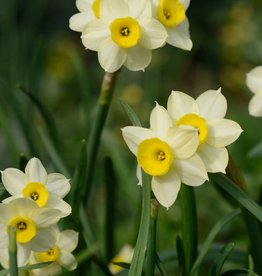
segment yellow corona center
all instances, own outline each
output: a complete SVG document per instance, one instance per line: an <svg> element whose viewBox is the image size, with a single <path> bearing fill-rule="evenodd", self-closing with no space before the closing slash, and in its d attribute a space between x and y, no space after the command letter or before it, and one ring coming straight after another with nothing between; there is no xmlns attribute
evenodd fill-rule
<svg viewBox="0 0 262 276"><path fill-rule="evenodd" d="M55 246L51 248L46 251L43 252L39 252L35 253L35 255L38 261L41 262L52 262L56 261L59 255L59 250L57 246Z"/></svg>
<svg viewBox="0 0 262 276"><path fill-rule="evenodd" d="M115 257L111 260L111 262L109 266L110 271L115 274L116 274L124 270L125 269L120 266L116 264L113 263L117 263L126 262L126 260L120 256L117 256Z"/></svg>
<svg viewBox="0 0 262 276"><path fill-rule="evenodd" d="M199 139L199 144L201 144L205 142L207 138L208 132L208 127L205 119L197 115L192 113L193 114L189 113L191 114L187 114L180 118L176 123L177 126L182 125L189 125L194 127L198 129Z"/></svg>
<svg viewBox="0 0 262 276"><path fill-rule="evenodd" d="M16 241L20 243L26 243L30 241L31 239L35 237L36 233L36 226L35 224L30 218L17 216L18 217L16 217L9 221L8 225L13 227L16 228Z"/></svg>
<svg viewBox="0 0 262 276"><path fill-rule="evenodd" d="M46 204L49 196L48 192L43 184L36 182L31 182L27 184L27 185L23 190L22 192L24 196L25 197L33 199L38 205L40 207L44 207Z"/></svg>
<svg viewBox="0 0 262 276"><path fill-rule="evenodd" d="M139 38L140 40L141 34L141 29L137 21L134 19L130 17L127 17L123 18L119 18L114 20L110 25L111 37L114 42L119 46L123 48L129 48L134 46L137 45Z"/></svg>
<svg viewBox="0 0 262 276"><path fill-rule="evenodd" d="M180 24L185 18L185 9L181 2L178 0L160 0L159 3L157 11L158 11L158 17L162 24L167 27L174 27Z"/></svg>
<svg viewBox="0 0 262 276"><path fill-rule="evenodd" d="M138 147L137 159L139 164L143 169L146 173L152 176L161 176L167 173L168 172L173 161L173 155L171 150L169 146L166 142L164 142L157 138L153 138L151 139L147 139L140 143Z"/></svg>
<svg viewBox="0 0 262 276"><path fill-rule="evenodd" d="M100 18L100 0L94 0L93 5L92 3L92 8L93 12L96 17L96 18Z"/></svg>

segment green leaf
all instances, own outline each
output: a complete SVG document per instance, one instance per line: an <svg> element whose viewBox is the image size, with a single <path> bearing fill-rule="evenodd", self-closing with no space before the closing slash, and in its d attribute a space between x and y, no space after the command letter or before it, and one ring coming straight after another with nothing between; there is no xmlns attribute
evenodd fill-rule
<svg viewBox="0 0 262 276"><path fill-rule="evenodd" d="M222 248L222 249L214 258L215 262L211 269L211 275L216 276L221 274L221 271L225 262L230 254L234 247L234 243L230 243L226 245Z"/></svg>
<svg viewBox="0 0 262 276"><path fill-rule="evenodd" d="M233 197L240 205L246 209L256 217L261 223L262 221L262 208L244 192L232 181L224 175L221 173L218 173L214 174L209 174L209 178L216 184L220 186L220 188L221 188Z"/></svg>
<svg viewBox="0 0 262 276"><path fill-rule="evenodd" d="M228 223L238 215L242 212L241 211L240 209L237 209L217 222L210 232L203 244L199 253L198 257L195 262L192 268L190 275L193 276L198 275L198 271L201 264L210 247L216 236L227 223Z"/></svg>
<svg viewBox="0 0 262 276"><path fill-rule="evenodd" d="M220 275L223 276L236 276L243 275L244 272L244 275L253 276L259 276L259 275L248 269L231 269L226 271L222 274Z"/></svg>
<svg viewBox="0 0 262 276"><path fill-rule="evenodd" d="M161 276L168 276L167 272L166 272L164 267L158 255L156 253L155 258L156 265L159 270Z"/></svg>
<svg viewBox="0 0 262 276"><path fill-rule="evenodd" d="M134 126L140 126L141 128L141 124L140 121L134 111L126 102L122 101L120 101L121 104L123 108L127 114L130 120Z"/></svg>
<svg viewBox="0 0 262 276"><path fill-rule="evenodd" d="M185 269L185 254L184 250L183 241L181 237L179 236L177 236L176 241L177 254L179 267L179 274L183 275L182 274Z"/></svg>
<svg viewBox="0 0 262 276"><path fill-rule="evenodd" d="M248 157L251 158L257 158L262 157L262 142L259 143L248 152Z"/></svg>
<svg viewBox="0 0 262 276"><path fill-rule="evenodd" d="M8 230L9 244L8 248L9 254L9 270L10 276L18 276L17 258L17 251L16 234L16 228L9 225Z"/></svg>

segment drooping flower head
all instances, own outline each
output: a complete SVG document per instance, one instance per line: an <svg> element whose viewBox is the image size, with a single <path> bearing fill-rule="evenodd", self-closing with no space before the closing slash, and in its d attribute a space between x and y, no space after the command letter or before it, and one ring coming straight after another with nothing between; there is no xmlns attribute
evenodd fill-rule
<svg viewBox="0 0 262 276"><path fill-rule="evenodd" d="M154 17L160 21L165 28L168 35L167 39L167 43L173 46L186 50L191 50L192 46L192 42L190 38L189 29L189 24L188 20L186 16L186 11L190 3L190 0L153 0L154 12Z"/></svg>
<svg viewBox="0 0 262 276"><path fill-rule="evenodd" d="M106 72L114 72L124 65L124 66L133 71L144 70L150 63L152 54L151 50L164 46L167 36L166 30L160 22L152 18L152 3L148 0L140 0L142 1L128 0L125 1L121 0L100 0L99 5L99 18L95 18L86 24L83 29L81 38L84 45L87 49L93 50L98 52L98 58L101 65Z"/></svg>
<svg viewBox="0 0 262 276"><path fill-rule="evenodd" d="M262 115L262 66L257 66L248 73L247 72L246 81L247 85L250 90L254 95L250 101L249 104L248 108L249 110L249 114L256 117L261 117Z"/></svg>
<svg viewBox="0 0 262 276"><path fill-rule="evenodd" d="M70 271L74 270L77 266L77 262L75 258L72 253L75 249L78 243L78 233L72 230L65 230L60 232L57 226L53 228L55 235L55 240L54 244L45 251L41 252L33 252L31 258L31 263L33 264L45 262L52 262L52 264L40 269L36 269L31 271L33 275L43 276L47 275L51 276L61 274L62 270L62 267Z"/></svg>
<svg viewBox="0 0 262 276"><path fill-rule="evenodd" d="M173 91L168 100L168 111L175 125L179 127L184 126L190 126L195 128L198 132L198 143L197 152L203 161L208 172L221 172L225 173L225 169L228 163L228 153L225 147L231 144L238 138L242 131L241 127L235 122L224 118L227 110L227 102L220 90L208 90L202 94L195 100L190 96L182 92L177 91Z"/></svg>
<svg viewBox="0 0 262 276"><path fill-rule="evenodd" d="M191 186L197 186L203 184L208 179L204 164L195 152L198 145L198 136L197 132L193 127L187 126L179 128L173 128L172 120L164 107L157 105L151 112L149 129L140 127L130 126L122 129L124 139L132 153L137 157L138 165L148 174L152 176L151 186L154 194L158 201L164 206L168 208L174 203L180 188L181 182Z"/></svg>
<svg viewBox="0 0 262 276"><path fill-rule="evenodd" d="M36 158L30 159L25 168L25 173L15 168L8 168L2 171L2 182L6 189L12 196L4 200L3 202L8 202L16 198L22 197L29 198L35 202L39 207L44 208L51 208L60 209L62 217L68 216L71 212L71 206L61 199L66 196L70 189L70 184L68 179L66 179L64 175L58 173L54 173L48 174L47 173L40 160Z"/></svg>

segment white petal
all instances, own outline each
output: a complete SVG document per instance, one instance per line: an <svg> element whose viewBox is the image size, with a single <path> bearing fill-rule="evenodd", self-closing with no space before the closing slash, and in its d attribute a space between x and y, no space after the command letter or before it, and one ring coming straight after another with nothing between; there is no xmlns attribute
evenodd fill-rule
<svg viewBox="0 0 262 276"><path fill-rule="evenodd" d="M79 32L83 32L84 28L90 20L93 20L94 18L93 12L87 11L88 12L79 13L72 16L69 21L69 28L75 31Z"/></svg>
<svg viewBox="0 0 262 276"><path fill-rule="evenodd" d="M188 159L184 160L175 160L175 161L174 165L178 175L180 176L182 183L183 183L190 186L197 186L202 185L207 179L208 181L208 177L205 166L203 162L200 157L196 154L193 155L193 156Z"/></svg>
<svg viewBox="0 0 262 276"><path fill-rule="evenodd" d="M60 265L64 267L68 270L70 271L74 270L77 266L77 262L75 258L71 253L63 251L61 251L57 261Z"/></svg>
<svg viewBox="0 0 262 276"><path fill-rule="evenodd" d="M190 2L190 0L180 0L180 1L184 7L186 11L188 9Z"/></svg>
<svg viewBox="0 0 262 276"><path fill-rule="evenodd" d="M87 11L91 9L91 4L92 4L94 0L76 0L76 6L79 11L83 12Z"/></svg>
<svg viewBox="0 0 262 276"><path fill-rule="evenodd" d="M46 251L55 245L56 241L56 237L55 233L52 228L41 228L43 229L38 229L37 234L30 242L31 248L34 251L39 252Z"/></svg>
<svg viewBox="0 0 262 276"><path fill-rule="evenodd" d="M259 92L253 96L249 103L249 107L248 105L249 110L249 114L256 117L261 117L262 115L262 89L261 92Z"/></svg>
<svg viewBox="0 0 262 276"><path fill-rule="evenodd" d="M31 249L29 245L28 245L17 243L17 256L18 266L23 266L27 264L31 253Z"/></svg>
<svg viewBox="0 0 262 276"><path fill-rule="evenodd" d="M126 61L127 55L126 50L120 47L112 41L110 37L105 40L99 45L98 54L98 58L99 62L103 69L107 72L114 72L121 68L121 67L124 63Z"/></svg>
<svg viewBox="0 0 262 276"><path fill-rule="evenodd" d="M22 191L26 185L26 179L25 174L21 171L15 168L8 168L3 171L2 172L2 181L5 188L11 195L15 195L23 193L22 192Z"/></svg>
<svg viewBox="0 0 262 276"><path fill-rule="evenodd" d="M182 126L174 128L173 130L169 132L169 135L167 139L169 145L170 145L173 150L174 154L174 158L179 159L186 159L193 155L196 151L199 143L198 134L197 130L193 127L189 126L182 125Z"/></svg>
<svg viewBox="0 0 262 276"><path fill-rule="evenodd" d="M209 121L208 124L208 136L206 142L215 147L224 147L234 142L240 135L243 130L241 128L238 123L235 122L231 120L225 119L219 119L217 120Z"/></svg>
<svg viewBox="0 0 262 276"><path fill-rule="evenodd" d="M141 166L137 165L136 171L136 175L138 180L138 184L136 184L142 186L142 171Z"/></svg>
<svg viewBox="0 0 262 276"><path fill-rule="evenodd" d="M186 94L182 92L176 91L172 91L172 92L168 99L167 109L174 121L178 120L183 116L188 113L193 113L198 114L199 111L198 106L196 102L193 98Z"/></svg>
<svg viewBox="0 0 262 276"><path fill-rule="evenodd" d="M158 104L157 103L155 108L153 108L153 109L150 116L150 127L152 131L156 134L156 136L163 140L167 135L169 131L172 126L172 121L166 109Z"/></svg>
<svg viewBox="0 0 262 276"><path fill-rule="evenodd" d="M143 140L152 138L154 137L154 133L149 129L144 128L140 127L132 126L128 126L130 127L126 127L122 128L122 134L125 141L131 152L135 155L137 155L137 150L138 146Z"/></svg>
<svg viewBox="0 0 262 276"><path fill-rule="evenodd" d="M33 217L35 213L39 211L40 209L38 206L32 199L26 198L22 197L24 198L18 198L14 199L5 205L12 211L14 216L22 216Z"/></svg>
<svg viewBox="0 0 262 276"><path fill-rule="evenodd" d="M9 248L8 247L8 242L9 244L8 235L6 229L6 225L2 225L0 224L1 225L0 228L0 248L1 250Z"/></svg>
<svg viewBox="0 0 262 276"><path fill-rule="evenodd" d="M25 168L25 173L27 177L30 182L38 182L44 184L46 183L47 177L47 173L44 167L41 162L38 158L31 158L27 164Z"/></svg>
<svg viewBox="0 0 262 276"><path fill-rule="evenodd" d="M79 236L78 232L71 230L65 230L60 233L59 238L57 244L57 245L61 250L65 251L70 252L74 251L77 246L78 242L78 238Z"/></svg>
<svg viewBox="0 0 262 276"><path fill-rule="evenodd" d="M217 90L209 90L201 94L196 100L199 106L199 115L204 118L208 120L217 119L222 119L226 115L227 107L227 103L226 99L222 94L220 89Z"/></svg>
<svg viewBox="0 0 262 276"><path fill-rule="evenodd" d="M214 173L220 172L224 173L228 163L228 152L226 148L216 148L209 145L205 143L205 144L200 145L197 151L198 154L206 166L207 172Z"/></svg>
<svg viewBox="0 0 262 276"><path fill-rule="evenodd" d="M128 16L129 14L128 3L127 5L126 1L120 0L113 0L115 1L107 0L100 0L100 18L113 19L118 18L122 18Z"/></svg>
<svg viewBox="0 0 262 276"><path fill-rule="evenodd" d="M141 23L142 35L142 36L139 41L139 42L144 48L149 49L155 49L161 47L165 44L167 38L167 34L166 30L160 22L154 19L149 19L151 20L145 20L147 21Z"/></svg>
<svg viewBox="0 0 262 276"><path fill-rule="evenodd" d="M8 203L15 199L19 198L23 198L25 197L21 194L19 195L11 196L6 198L1 202L6 203Z"/></svg>
<svg viewBox="0 0 262 276"><path fill-rule="evenodd" d="M60 265L55 262L52 263L40 269L34 269L33 271L33 275L36 276L49 276L62 275L62 269Z"/></svg>
<svg viewBox="0 0 262 276"><path fill-rule="evenodd" d="M37 225L38 225L41 227L48 227L58 222L62 215L61 211L57 210L58 209L41 208L34 216L33 218Z"/></svg>
<svg viewBox="0 0 262 276"><path fill-rule="evenodd" d="M71 206L58 196L54 194L49 194L49 197L47 203L45 207L48 208L59 209L57 210L61 211L61 217L65 217L71 214L72 210Z"/></svg>
<svg viewBox="0 0 262 276"><path fill-rule="evenodd" d="M152 184L152 190L156 198L159 202L162 205L167 208L169 208L175 201L177 197L177 195L180 189L181 183L180 179L176 173L171 169L166 175L159 177L154 177L153 176L151 186Z"/></svg>
<svg viewBox="0 0 262 276"><path fill-rule="evenodd" d="M144 48L140 45L138 43L136 46L128 49L127 52L127 58L124 64L129 70L134 71L140 71L140 70L144 71L145 68L150 64L152 56L152 51Z"/></svg>
<svg viewBox="0 0 262 276"><path fill-rule="evenodd" d="M134 18L143 19L152 18L152 12L151 5L150 1L146 0L138 0L140 1L134 0L129 0L128 2L129 6L130 16Z"/></svg>
<svg viewBox="0 0 262 276"><path fill-rule="evenodd" d="M248 73L247 72L246 78L246 82L248 87L253 93L257 93L258 91L262 90L262 66L257 66Z"/></svg>
<svg viewBox="0 0 262 276"><path fill-rule="evenodd" d="M96 20L91 20L85 27L84 29L81 37L83 45L88 49L95 51L98 51L99 47L100 44L109 37L110 33L106 23L104 20L100 20L94 19Z"/></svg>
<svg viewBox="0 0 262 276"><path fill-rule="evenodd" d="M173 28L167 28L168 37L167 38L167 43L173 46L180 48L184 50L191 50L193 45L192 41L190 38L189 27L189 23L187 17L182 23Z"/></svg>
<svg viewBox="0 0 262 276"><path fill-rule="evenodd" d="M46 187L48 191L57 195L62 198L63 198L67 195L70 190L71 186L70 187L69 179L65 179L67 178L63 175L59 173L51 173L53 174L48 174L47 179Z"/></svg>

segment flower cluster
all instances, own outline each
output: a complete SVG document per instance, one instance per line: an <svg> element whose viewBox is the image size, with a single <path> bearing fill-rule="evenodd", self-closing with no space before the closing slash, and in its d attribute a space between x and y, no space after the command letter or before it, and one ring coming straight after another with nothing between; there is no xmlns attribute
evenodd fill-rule
<svg viewBox="0 0 262 276"><path fill-rule="evenodd" d="M249 111L250 115L257 117L261 117L262 115L262 66L257 66L248 73L246 77L246 82L248 87L254 94L254 95L250 101L249 106Z"/></svg>
<svg viewBox="0 0 262 276"><path fill-rule="evenodd" d="M151 186L155 196L160 203L167 208L171 206L175 201L178 193L180 189L181 183L191 186L198 186L203 184L208 178L208 172L220 172L225 173L225 169L228 163L228 153L226 147L237 139L242 131L241 127L235 122L224 118L227 110L227 103L225 98L219 90L209 90L200 95L196 100L184 93L177 91L172 91L167 104L167 109L157 104L151 113L150 120L150 128L146 128L133 126L124 127L122 131L124 139L132 153L136 155L138 164L137 175L141 185L141 169L152 177Z"/></svg>
<svg viewBox="0 0 262 276"><path fill-rule="evenodd" d="M78 233L72 230L67 230L60 232L57 223L61 218L68 216L71 212L71 206L64 201L63 199L70 190L70 182L62 174L56 173L47 174L47 173L40 160L36 158L30 159L25 168L25 173L15 168L8 168L1 172L3 185L7 191L11 196L5 199L0 205L0 262L3 267L9 268L8 243L8 229L10 226L16 228L16 235L18 262L18 266L30 265L45 262L52 262L52 264L42 268L30 271L32 275L56 275L62 272L62 267L71 270L75 269L77 265L76 261L71 252L76 248L78 241Z"/></svg>
<svg viewBox="0 0 262 276"><path fill-rule="evenodd" d="M132 0L76 0L76 6L80 12L72 16L69 23L70 28L75 31L80 32L83 45L88 49L98 52L98 60L106 72L114 72L124 66L133 71L143 70L149 65L152 55L152 50L162 47L167 43L176 47L186 50L191 50L192 46L192 42L190 38L188 20L186 16L186 11L191 0L142 0L138 1Z"/></svg>

